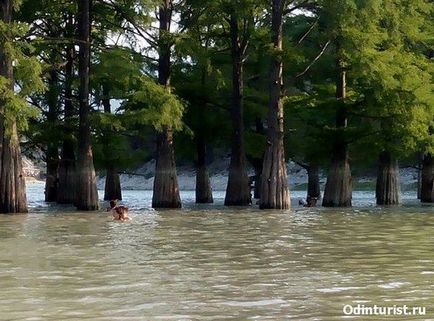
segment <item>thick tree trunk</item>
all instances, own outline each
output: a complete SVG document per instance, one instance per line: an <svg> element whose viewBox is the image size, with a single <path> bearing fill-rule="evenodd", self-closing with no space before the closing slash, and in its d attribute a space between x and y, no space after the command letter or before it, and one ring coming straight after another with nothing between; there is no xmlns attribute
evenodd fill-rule
<svg viewBox="0 0 434 321"><path fill-rule="evenodd" d="M426 154L423 159L422 166L422 173L421 196L421 202L432 203L434 202L434 157L430 154Z"/></svg>
<svg viewBox="0 0 434 321"><path fill-rule="evenodd" d="M197 158L196 169L196 180L195 193L196 203L214 203L209 173L207 167L207 153L208 153L206 141L206 124L202 122L198 124L196 131L197 131L196 136ZM199 110L199 114L201 119L205 119L205 113L207 113L208 96L206 94L206 89L207 69L205 65L202 69L201 83L203 95L202 98L202 102L203 106Z"/></svg>
<svg viewBox="0 0 434 321"><path fill-rule="evenodd" d="M89 211L98 210L99 206L98 196L91 144L89 114L90 110L89 101L89 79L90 57L90 0L80 0L79 3L79 58L79 75L80 79L79 96L79 113L80 117L79 134L79 144L77 166L76 200L75 205L80 210Z"/></svg>
<svg viewBox="0 0 434 321"><path fill-rule="evenodd" d="M211 185L210 181L209 174L206 163L206 146L205 141L203 137L203 134L199 132L196 140L197 148L197 152L198 156L196 174L196 190L195 188L196 203L213 203L213 198Z"/></svg>
<svg viewBox="0 0 434 321"><path fill-rule="evenodd" d="M400 193L399 170L398 162L388 151L384 151L379 154L378 172L376 186L376 199L378 205L397 205L401 203Z"/></svg>
<svg viewBox="0 0 434 321"><path fill-rule="evenodd" d="M244 140L243 105L243 55L239 37L238 23L235 16L231 15L230 25L231 43L232 67L232 125L233 127L231 157L229 169L229 173L224 205L229 206L245 206L251 204L251 197L249 184L249 180L246 168L246 160Z"/></svg>
<svg viewBox="0 0 434 321"><path fill-rule="evenodd" d="M352 204L352 181L350 167L348 159L348 149L343 146L341 150L336 150L333 158L331 167L329 170L325 188L323 201L322 205L326 207L350 207Z"/></svg>
<svg viewBox="0 0 434 321"><path fill-rule="evenodd" d="M158 136L158 151L156 168L156 172L154 180L152 207L155 208L181 208L181 203L178 184L177 177L174 153L172 132L167 129Z"/></svg>
<svg viewBox="0 0 434 321"><path fill-rule="evenodd" d="M261 157L256 157L251 155L247 155L247 158L250 164L253 166L255 174L254 179L254 184L253 188L254 194L254 199L260 199L261 178L263 162L263 155L262 153ZM256 133L266 136L266 132L262 121L259 117L256 117L255 121Z"/></svg>
<svg viewBox="0 0 434 321"><path fill-rule="evenodd" d="M307 168L308 180L307 193L307 197L308 201L311 198L320 199L321 197L320 185L319 174L319 167L316 163L311 163Z"/></svg>
<svg viewBox="0 0 434 321"><path fill-rule="evenodd" d="M110 142L112 133L110 132L105 134L104 141L104 150L105 158L107 166L106 171L106 178L105 187L104 200L122 200L122 195L120 182L120 178L116 168L116 157L110 149ZM111 112L111 106L110 102L109 93L106 87L103 87L103 97L102 101L104 108L104 112L110 114Z"/></svg>
<svg viewBox="0 0 434 321"><path fill-rule="evenodd" d="M57 140L52 138L47 145L46 159L47 171L46 175L45 194L45 202L53 202L57 201L58 174L57 173L59 162L59 155L58 144ZM52 126L54 126L58 119L59 107L58 100L59 92L57 88L58 84L57 79L57 72L54 70L50 71L49 88L47 95L48 106L47 121Z"/></svg>
<svg viewBox="0 0 434 321"><path fill-rule="evenodd" d="M282 57L275 54L271 58L270 89L270 96L268 116L268 122L267 145L264 157L261 186L260 199L260 209L286 209L290 207L290 201L284 150L284 125L282 95L283 79L282 75L283 69ZM273 46L276 52L282 50L282 18L285 0L272 0L272 24L271 29Z"/></svg>
<svg viewBox="0 0 434 321"><path fill-rule="evenodd" d="M261 166L254 166L255 175L254 186L253 185L254 191L254 196L252 196L256 199L260 199L260 192L262 171L262 161L260 165Z"/></svg>
<svg viewBox="0 0 434 321"><path fill-rule="evenodd" d="M73 102L72 103L73 96L72 87L73 81L74 49L74 45L68 45L66 49L65 83L64 96L64 108L63 141L61 153L61 158L59 162L58 173L57 203L62 204L72 204L75 202L76 194L75 184L76 176L76 165L74 139L74 129L72 125L72 120L75 114ZM68 31L66 36L72 39L73 35L73 22L72 15L69 15L66 22Z"/></svg>
<svg viewBox="0 0 434 321"><path fill-rule="evenodd" d="M62 150L57 173L58 177L57 203L62 204L74 204L76 197L76 165L74 147L74 141L66 137L63 142Z"/></svg>
<svg viewBox="0 0 434 321"><path fill-rule="evenodd" d="M7 102L1 100L0 105L0 213L22 213L27 212L27 206L25 180L24 174L22 168L21 152L19 144L19 138L15 121L10 119L6 120L3 115L11 112L4 109L7 108ZM12 61L3 45L0 49L0 75L9 81L9 90L14 91L14 82ZM9 0L2 0L1 5L1 18L3 23L7 24L11 22L13 1Z"/></svg>
<svg viewBox="0 0 434 321"><path fill-rule="evenodd" d="M175 155L173 143L173 134L171 128L165 128L162 133L158 135L157 144L157 154L156 169L153 190L152 208L180 208L181 204L176 169ZM171 44L167 42L166 34L170 32L170 27L172 11L172 2L169 0L162 0L159 10L159 25L160 39L158 65L158 76L159 84L166 87L167 90L170 91L170 52Z"/></svg>
<svg viewBox="0 0 434 321"><path fill-rule="evenodd" d="M0 148L1 157L0 162L0 213L23 213L27 212L27 205L25 181L22 165L21 153L19 143L16 126L14 123L10 124L10 122L5 128L5 123L0 116L0 140L2 141L2 145Z"/></svg>
<svg viewBox="0 0 434 321"><path fill-rule="evenodd" d="M346 109L344 103L346 96L346 72L341 65L340 61L338 61L339 74L337 78L336 94L336 98L342 102L342 106L338 109L336 117L336 127L337 131L335 139L332 160L332 164L328 174L322 205L326 207L350 207L352 204L352 183L351 172L349 162L348 144L345 140L344 131L347 126L347 120Z"/></svg>
<svg viewBox="0 0 434 321"><path fill-rule="evenodd" d="M118 173L114 167L108 167L106 171L105 192L104 196L104 200L120 200L122 199L122 195L120 182L120 178Z"/></svg>
<svg viewBox="0 0 434 321"><path fill-rule="evenodd" d="M47 169L45 185L45 202L57 202L58 182L58 167L59 163L57 146L48 146L46 157L47 157Z"/></svg>

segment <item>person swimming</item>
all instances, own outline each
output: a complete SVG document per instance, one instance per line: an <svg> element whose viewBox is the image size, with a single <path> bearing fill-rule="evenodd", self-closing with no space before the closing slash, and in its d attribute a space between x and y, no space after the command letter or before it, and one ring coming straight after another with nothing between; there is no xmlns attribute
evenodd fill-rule
<svg viewBox="0 0 434 321"><path fill-rule="evenodd" d="M110 208L107 209L108 212L109 210L112 214L113 220L122 220L120 221L130 220L130 218L128 215L128 207L123 205L117 205L117 201L115 200L111 200L110 203Z"/></svg>
<svg viewBox="0 0 434 321"><path fill-rule="evenodd" d="M306 201L302 199L299 200L299 205L300 205L304 207L315 207L317 203L318 198L316 197L314 197L308 196Z"/></svg>

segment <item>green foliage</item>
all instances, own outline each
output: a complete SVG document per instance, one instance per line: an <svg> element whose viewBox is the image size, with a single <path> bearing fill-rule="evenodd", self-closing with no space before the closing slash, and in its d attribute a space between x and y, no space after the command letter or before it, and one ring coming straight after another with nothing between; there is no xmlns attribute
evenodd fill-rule
<svg viewBox="0 0 434 321"><path fill-rule="evenodd" d="M33 93L41 92L46 88L41 80L42 68L40 62L33 55L33 47L21 39L29 29L24 23L10 23L0 22L0 46L2 49L3 55L2 59L8 64L13 65L13 75L14 79L10 79L7 75L0 76L0 99L3 103L0 111L4 120L6 131L7 134L14 124L17 124L18 128L22 130L27 128L28 124L27 120L31 117L36 117L37 113L35 109L30 107L26 100L27 96ZM19 87L18 91L16 86Z"/></svg>
<svg viewBox="0 0 434 321"><path fill-rule="evenodd" d="M139 137L140 135L133 130L125 121L125 116L121 114L97 113L92 116L93 127L95 128L95 134L93 138L93 148L96 170L105 169L113 165L120 170L134 167L148 157L150 154L148 150L143 148L141 149L133 148L130 137L133 132L135 136Z"/></svg>
<svg viewBox="0 0 434 321"><path fill-rule="evenodd" d="M195 139L202 135L209 146L220 149L225 153L230 149L231 121L232 64L230 30L230 18L235 17L239 33L239 45L245 43L243 96L246 151L250 159L261 159L265 146L266 117L268 107L270 58L276 55L284 61L285 140L287 156L301 162L327 163L336 134L342 136L350 145L352 161L368 167L379 152L386 149L401 157L409 157L417 151L434 152L434 65L432 61L434 4L424 0L327 0L287 2L286 9L304 5L307 9L294 11L284 17L283 50L276 51L270 44L270 5L268 1L246 0L201 0L173 1L173 23L170 32L160 31L156 27L159 0L112 0L93 2L92 52L91 85L95 110L92 114L94 151L98 167L102 168L115 161L121 167L128 167L138 159L150 156L147 144L155 132L170 128L180 133L175 137L176 149L186 158L193 159L195 154ZM9 127L16 121L22 130L30 117L38 116L35 108L30 108L26 98L30 96L38 103L42 113L32 121L29 136L35 145L62 139L62 113L65 47L74 41L74 28L67 27L66 17L77 13L77 2L70 0L24 0L20 11L15 13L17 23L0 24L0 44L7 58L14 66L14 81L0 76L0 99L4 104L0 110ZM171 55L170 88L156 84L158 57L168 47ZM347 96L344 102L336 100L336 77L339 69L345 69L347 77ZM56 116L49 120L47 114L49 94L54 87L59 103ZM336 111L342 108L347 112L349 123L346 128L335 128ZM103 99L108 99L121 107L112 109L113 114L99 112ZM60 75L57 84L50 84L48 73L54 69ZM75 77L73 85L74 97L79 83ZM48 93L42 93L49 84ZM106 155L117 155L114 159Z"/></svg>
<svg viewBox="0 0 434 321"><path fill-rule="evenodd" d="M175 131L179 131L185 128L182 118L186 106L185 103L172 93L166 88L156 83L152 80L143 76L136 80L140 88L130 94L128 98L123 105L128 122L135 125L151 125L158 131L162 131L166 128L170 128Z"/></svg>
<svg viewBox="0 0 434 321"><path fill-rule="evenodd" d="M360 20L370 27L366 29L375 37L369 37L360 28L348 28L347 35L354 39L355 49L352 55L352 72L355 79L355 88L360 94L365 108L364 113L378 116L379 135L375 135L373 139L380 149L387 149L397 154L407 155L418 150L423 142L428 142L430 134L429 130L432 120L434 101L434 87L432 82L434 73L433 65L426 55L424 43L431 37L425 28L430 25L430 12L433 6L428 6L425 1L414 1L382 0L380 6L376 5L375 10L368 11L361 15L359 10Z"/></svg>
<svg viewBox="0 0 434 321"><path fill-rule="evenodd" d="M95 62L92 69L91 82L91 87L95 88L94 89L97 102L103 98L120 99L126 99L133 90L140 89L141 82L136 80L141 78L143 62L139 54L128 48L122 47L109 47L103 49L95 55ZM107 91L104 93L101 91ZM109 97L103 97L107 95Z"/></svg>
<svg viewBox="0 0 434 321"><path fill-rule="evenodd" d="M425 150L431 146L433 140L431 131L434 111L433 65L427 54L427 47L432 41L432 14L433 6L425 1L377 0L362 1L354 0L331 1L325 0L320 2L318 13L318 26L314 28L307 38L311 42L303 46L300 62L305 64L303 57L308 63L319 52L322 44L330 40L332 44L316 63L308 74L304 76L304 81L296 83L302 92L286 100L288 119L288 125L292 130L288 141L291 156L307 160L329 154L334 135L343 135L351 145L353 163L360 157L366 163L367 154L375 156L381 151L386 149L398 156L405 157L419 150ZM344 104L349 118L348 128L335 128L333 116L342 103L335 99L335 80L337 73L337 64L347 72L347 97Z"/></svg>

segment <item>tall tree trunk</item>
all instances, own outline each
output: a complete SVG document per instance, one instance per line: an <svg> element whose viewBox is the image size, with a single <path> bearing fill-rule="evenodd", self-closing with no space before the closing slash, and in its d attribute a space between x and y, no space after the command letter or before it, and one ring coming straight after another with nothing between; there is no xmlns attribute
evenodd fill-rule
<svg viewBox="0 0 434 321"><path fill-rule="evenodd" d="M232 125L233 127L231 155L228 180L224 204L227 206L245 206L251 204L251 197L249 184L249 180L246 168L246 160L244 138L243 107L243 55L239 37L238 22L236 17L232 14L230 20L231 47L232 63Z"/></svg>
<svg viewBox="0 0 434 321"><path fill-rule="evenodd" d="M432 203L434 202L434 157L430 154L426 154L423 159L422 164L422 173L421 196L421 202Z"/></svg>
<svg viewBox="0 0 434 321"><path fill-rule="evenodd" d="M160 133L158 139L158 151L156 168L156 172L154 180L152 206L154 208L181 208L181 203L177 178L174 153L172 130L167 129Z"/></svg>
<svg viewBox="0 0 434 321"><path fill-rule="evenodd" d="M154 208L180 208L181 204L176 169L175 156L173 142L173 134L171 128L165 128L162 133L158 135L157 142L157 152L156 171L154 180L152 206ZM169 0L162 0L159 11L159 36L160 40L159 49L158 70L159 84L165 86L168 91L170 91L170 52L171 44L167 42L167 38L166 34L170 32L170 26L172 11L172 2Z"/></svg>
<svg viewBox="0 0 434 321"><path fill-rule="evenodd" d="M56 139L51 139L47 146L46 159L47 171L45 187L45 202L55 202L57 199L58 175L57 173L59 162L59 156L58 143ZM58 100L59 92L57 88L58 84L57 71L51 69L50 73L49 84L49 88L47 94L48 107L47 120L48 124L52 126L56 123L58 119L59 107Z"/></svg>
<svg viewBox="0 0 434 321"><path fill-rule="evenodd" d="M202 123L197 125L196 141L197 153L196 176L196 180L195 193L196 203L214 203L212 192L211 184L208 170L207 165L207 148L205 136L206 131L205 128L206 124ZM199 115L200 119L204 119L207 112L208 97L206 93L207 69L205 65L202 69L201 81L202 91L204 94L202 97L202 108L199 109Z"/></svg>
<svg viewBox="0 0 434 321"><path fill-rule="evenodd" d="M315 163L311 163L307 168L308 179L307 194L307 199L313 198L320 199L321 197L320 185L319 174L319 166Z"/></svg>
<svg viewBox="0 0 434 321"><path fill-rule="evenodd" d="M352 204L352 183L351 172L349 162L348 144L345 140L345 135L344 131L347 126L347 114L345 105L344 105L346 97L346 72L344 69L340 60L338 60L338 64L339 74L337 78L336 97L342 104L339 108L336 115L336 128L337 130L333 150L332 163L329 171L325 188L323 201L322 205L326 207L350 207Z"/></svg>
<svg viewBox="0 0 434 321"><path fill-rule="evenodd" d="M256 199L260 199L260 194L262 170L262 165L263 159L261 159L253 165L255 174L254 181L254 187L253 185L254 191L254 196L252 196Z"/></svg>
<svg viewBox="0 0 434 321"><path fill-rule="evenodd" d="M209 173L206 164L206 147L205 140L202 133L199 129L198 136L196 139L197 149L197 157L198 155L196 174L196 190L195 188L196 203L213 203L213 199L212 190L210 182Z"/></svg>
<svg viewBox="0 0 434 321"><path fill-rule="evenodd" d="M111 132L105 134L104 141L104 149L105 159L107 164L106 173L104 200L122 200L122 195L120 182L120 178L116 168L116 157L110 149L110 142L112 134ZM103 85L103 96L102 102L104 109L104 113L111 114L111 107L108 89Z"/></svg>
<svg viewBox="0 0 434 321"><path fill-rule="evenodd" d="M0 101L0 213L20 213L27 212L27 205L25 181L22 165L21 152L19 144L19 139L17 131L16 122L10 119L6 120L3 113L11 113L5 109L7 108L7 101ZM9 90L14 91L14 79L12 61L11 57L9 57L4 45L0 49L0 75L6 79L9 83ZM7 24L11 23L13 4L13 0L1 0L1 18L3 23Z"/></svg>
<svg viewBox="0 0 434 321"><path fill-rule="evenodd" d="M255 174L254 181L254 187L253 185L254 193L254 199L260 199L261 178L262 170L264 156L262 153L261 157L251 156L253 155L247 155L247 158L250 164L253 166ZM264 125L260 117L256 117L255 120L255 129L257 134L266 135L266 129L265 131Z"/></svg>
<svg viewBox="0 0 434 321"><path fill-rule="evenodd" d="M66 48L65 84L64 93L64 104L63 141L60 159L58 169L58 181L57 202L60 204L71 204L75 203L76 193L75 183L76 179L76 165L74 139L74 129L72 123L75 112L73 102L73 93L72 89L74 72L73 70L74 62L74 46L70 43ZM69 14L66 22L67 28L67 32L66 36L72 39L73 37L73 21L72 14Z"/></svg>
<svg viewBox="0 0 434 321"><path fill-rule="evenodd" d="M46 164L47 168L45 184L45 202L57 202L58 182L58 175L59 155L57 146L53 146L53 144L49 144L47 148L46 159Z"/></svg>
<svg viewBox="0 0 434 321"><path fill-rule="evenodd" d="M95 171L93 161L93 155L91 145L90 129L89 114L90 110L89 101L89 80L90 58L90 16L91 0L79 0L79 7L79 75L80 80L79 95L79 114L80 118L79 133L79 142L77 166L76 202L76 207L80 210L89 211L98 210L99 204Z"/></svg>
<svg viewBox="0 0 434 321"><path fill-rule="evenodd" d="M401 203L400 193L399 170L398 161L388 151L384 151L379 154L378 172L376 186L376 199L378 205L397 205Z"/></svg>
<svg viewBox="0 0 434 321"><path fill-rule="evenodd" d="M264 157L261 186L260 199L260 209L286 209L290 207L290 201L284 150L284 121L282 97L283 77L283 64L281 55L275 53L271 58L270 89L270 96L268 116L268 122L267 145ZM274 52L282 52L282 18L285 0L272 0L272 23L271 30Z"/></svg>
<svg viewBox="0 0 434 321"><path fill-rule="evenodd" d="M104 196L104 200L122 200L122 194L119 174L118 173L116 169L112 166L108 166L106 170L105 192Z"/></svg>

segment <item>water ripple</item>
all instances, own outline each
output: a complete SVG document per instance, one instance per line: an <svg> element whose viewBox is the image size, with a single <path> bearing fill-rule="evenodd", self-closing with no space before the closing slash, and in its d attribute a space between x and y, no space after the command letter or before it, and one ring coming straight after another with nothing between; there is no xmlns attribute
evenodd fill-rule
<svg viewBox="0 0 434 321"><path fill-rule="evenodd" d="M45 204L40 198L40 191L34 186L29 195L31 210L29 215L0 216L0 320L7 320L177 320L338 320L343 318L342 307L346 304L364 303L381 305L408 304L414 306L426 306L428 311L434 311L434 287L432 280L434 257L434 208L427 206L421 207L412 202L397 208L379 208L374 206L369 193L356 194L355 201L361 207L347 210L294 208L285 212L238 208L229 210L223 207L223 193L216 192L217 206L193 206L193 193L183 193L186 209L179 211L151 211L149 194L130 191L125 193L125 201L131 208L132 221L121 223L112 221L107 213L77 213L71 208Z"/></svg>

